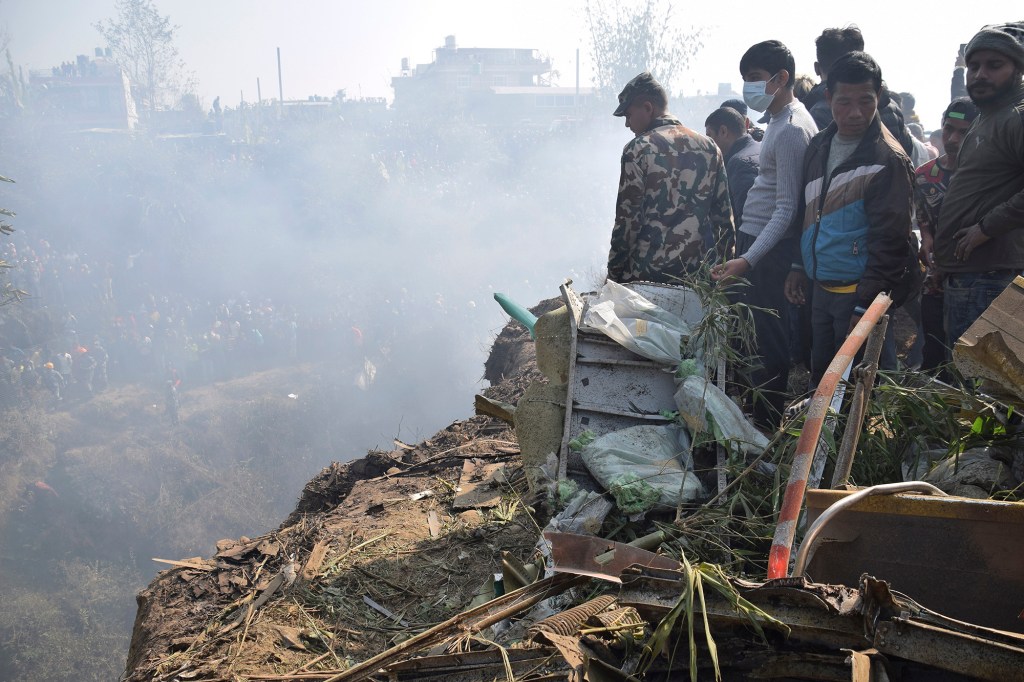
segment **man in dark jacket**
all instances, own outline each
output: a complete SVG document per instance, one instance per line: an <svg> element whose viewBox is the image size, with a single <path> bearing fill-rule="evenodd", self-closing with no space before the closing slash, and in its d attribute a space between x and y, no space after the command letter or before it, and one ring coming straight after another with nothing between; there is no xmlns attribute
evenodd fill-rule
<svg viewBox="0 0 1024 682"><path fill-rule="evenodd" d="M730 107L723 106L710 114L704 123L707 136L714 140L724 155L735 225L742 224L742 211L747 195L757 176L759 167L760 142L754 140L746 130L744 118L740 113Z"/></svg>
<svg viewBox="0 0 1024 682"><path fill-rule="evenodd" d="M981 112L962 141L956 172L944 199L935 236L934 253L936 267L944 273L944 311L948 343L955 343L991 303L1024 268L1024 65L1024 22L985 27L973 37L966 49L968 95Z"/></svg>
<svg viewBox="0 0 1024 682"><path fill-rule="evenodd" d="M803 162L804 191L799 211L801 261L786 280L786 295L794 304L803 304L809 275L814 287L812 299L812 383L816 384L847 336L879 292L891 292L897 306L907 299L920 284L916 244L911 232L912 172L908 156L881 122L877 107L882 88L881 69L868 54L854 51L839 58L829 70L826 93L835 121L811 140ZM879 365L894 370L897 358L890 326Z"/></svg>
<svg viewBox="0 0 1024 682"><path fill-rule="evenodd" d="M814 70L820 81L808 94L804 103L821 131L825 130L832 121L832 112L825 96L828 70L832 63L841 56L850 52L864 50L864 40L860 29L853 24L842 28L827 28L815 39L816 57Z"/></svg>
<svg viewBox="0 0 1024 682"><path fill-rule="evenodd" d="M738 112L741 116L743 120L746 132L757 142L763 141L765 131L752 123L748 116L749 108L743 100L734 98L724 101L719 108L730 108Z"/></svg>
<svg viewBox="0 0 1024 682"><path fill-rule="evenodd" d="M825 130L833 119L831 108L825 96L827 79L831 65L840 57L851 52L864 50L864 38L859 28L855 24L842 28L829 28L824 30L815 41L816 51L815 71L822 81L810 91L804 102L820 130ZM908 156L912 156L914 147L912 135L906 126L900 103L888 91L883 84L879 96L878 109L882 122L899 142Z"/></svg>

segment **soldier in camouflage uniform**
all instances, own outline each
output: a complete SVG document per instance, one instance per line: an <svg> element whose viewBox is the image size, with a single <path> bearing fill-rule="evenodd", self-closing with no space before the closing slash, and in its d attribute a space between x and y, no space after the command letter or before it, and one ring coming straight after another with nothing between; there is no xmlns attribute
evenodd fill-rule
<svg viewBox="0 0 1024 682"><path fill-rule="evenodd" d="M636 136L623 150L616 213L608 264L608 279L621 283L639 280L674 284L687 273L692 273L705 258L723 256L732 243L734 227L723 156L712 140L684 126L667 111L667 94L648 71L630 80L618 97L619 104L613 115L625 117L625 123Z"/></svg>

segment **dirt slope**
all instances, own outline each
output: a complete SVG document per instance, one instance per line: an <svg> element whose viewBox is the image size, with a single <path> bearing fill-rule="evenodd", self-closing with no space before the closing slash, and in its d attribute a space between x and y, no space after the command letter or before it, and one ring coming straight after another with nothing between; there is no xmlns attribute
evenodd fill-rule
<svg viewBox="0 0 1024 682"><path fill-rule="evenodd" d="M416 446L397 443L392 452L370 452L363 459L330 465L305 486L297 508L277 530L259 537L220 541L212 558L182 558L182 564L163 571L138 597L139 606L127 664L126 680L197 680L256 679L300 670L335 669L357 662L465 609L476 595L493 593L487 581L500 570L502 551L525 562L532 556L538 530L532 517L524 511L526 490L513 433L506 424L490 418L476 417L454 423ZM500 334L488 363L489 396L512 403L537 374L527 332L512 323ZM454 509L457 486L466 461L502 464L496 506L480 509Z"/></svg>

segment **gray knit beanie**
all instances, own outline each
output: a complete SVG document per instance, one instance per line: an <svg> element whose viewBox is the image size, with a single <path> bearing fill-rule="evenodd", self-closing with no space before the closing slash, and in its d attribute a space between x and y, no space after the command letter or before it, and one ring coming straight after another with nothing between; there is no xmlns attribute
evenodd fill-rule
<svg viewBox="0 0 1024 682"><path fill-rule="evenodd" d="M1024 69L1024 21L984 26L971 40L965 50L965 56L968 60L971 54L978 50L993 50L1005 55L1015 62L1018 69Z"/></svg>

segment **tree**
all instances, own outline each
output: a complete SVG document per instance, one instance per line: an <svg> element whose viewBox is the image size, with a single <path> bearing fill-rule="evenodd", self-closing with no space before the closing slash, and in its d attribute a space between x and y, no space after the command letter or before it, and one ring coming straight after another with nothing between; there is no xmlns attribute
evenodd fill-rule
<svg viewBox="0 0 1024 682"><path fill-rule="evenodd" d="M4 306L10 303L19 301L27 294L15 287L5 276L0 279L0 306ZM0 235L7 236L11 234L14 230L13 226L6 221L7 218L13 218L16 214L11 210L4 208L0 208ZM11 267L6 261L0 259L0 270ZM14 180L0 175L0 182L14 183Z"/></svg>
<svg viewBox="0 0 1024 682"><path fill-rule="evenodd" d="M111 49L114 61L126 71L137 94L136 98L140 111L152 111L163 102L167 94L176 89L178 76L183 65L178 58L178 51L174 43L175 33L179 27L171 24L169 16L161 16L152 0L118 0L116 5L117 17L94 25L104 38Z"/></svg>
<svg viewBox="0 0 1024 682"><path fill-rule="evenodd" d="M668 0L644 0L638 3L613 3L610 10L599 0L587 0L585 7L591 42L591 55L595 65L595 85L606 93L614 93L640 72L650 71L670 93L676 79L688 66L692 58L703 45L701 30L687 32L675 23L672 5Z"/></svg>

